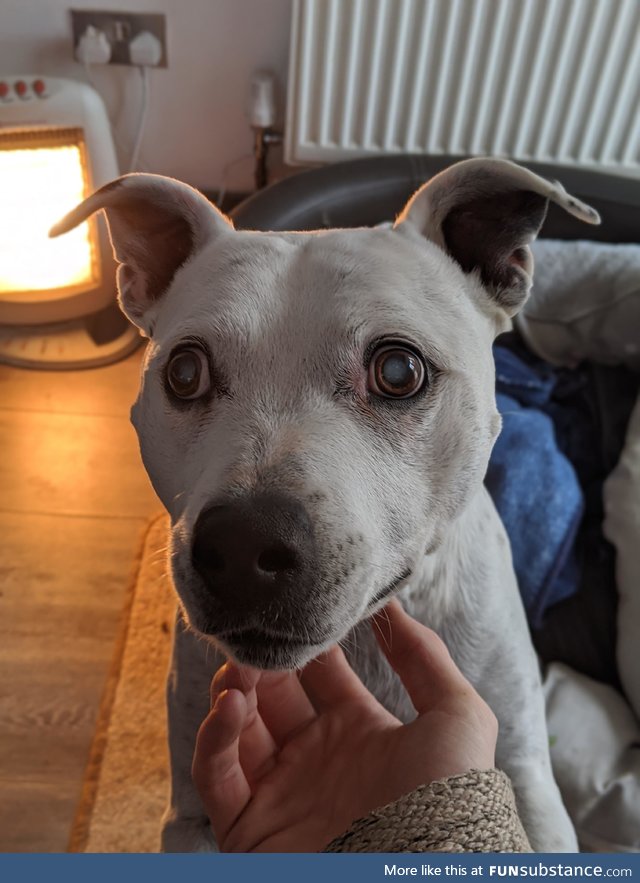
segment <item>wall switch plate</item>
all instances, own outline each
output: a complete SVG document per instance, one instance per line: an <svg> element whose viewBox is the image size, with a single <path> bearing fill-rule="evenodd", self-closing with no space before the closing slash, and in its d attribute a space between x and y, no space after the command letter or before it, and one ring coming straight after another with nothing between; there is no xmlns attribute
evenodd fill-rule
<svg viewBox="0 0 640 883"><path fill-rule="evenodd" d="M168 67L166 31L166 15L157 13L132 13L128 12L77 10L71 9L71 14L74 51L77 47L80 38L90 25L104 32L112 48L110 64L130 65L129 46L131 40L144 31L148 31L158 39L162 46L162 56L157 67Z"/></svg>

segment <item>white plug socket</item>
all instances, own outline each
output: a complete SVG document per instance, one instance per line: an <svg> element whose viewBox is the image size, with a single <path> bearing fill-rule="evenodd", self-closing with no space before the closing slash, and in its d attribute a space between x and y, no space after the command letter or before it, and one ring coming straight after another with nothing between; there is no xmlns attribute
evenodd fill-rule
<svg viewBox="0 0 640 883"><path fill-rule="evenodd" d="M111 58L112 49L109 41L105 33L101 30L93 26L89 25L79 39L75 52L75 56L78 61L84 64L108 64Z"/></svg>
<svg viewBox="0 0 640 883"><path fill-rule="evenodd" d="M131 64L142 66L158 66L162 57L162 46L159 40L152 34L148 31L141 31L129 44L129 55Z"/></svg>

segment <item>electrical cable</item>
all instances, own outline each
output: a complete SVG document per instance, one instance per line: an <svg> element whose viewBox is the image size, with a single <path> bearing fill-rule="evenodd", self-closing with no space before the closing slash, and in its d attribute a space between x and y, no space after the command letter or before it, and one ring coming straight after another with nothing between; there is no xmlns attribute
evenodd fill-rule
<svg viewBox="0 0 640 883"><path fill-rule="evenodd" d="M86 76L89 83L94 90L100 94L100 91L95 81L91 68L91 64L89 61L85 60L83 64ZM110 118L110 123L113 129L113 124Z"/></svg>
<svg viewBox="0 0 640 883"><path fill-rule="evenodd" d="M130 151L128 147L124 143L122 138L119 134L111 114L105 102L105 106L112 136L121 157L127 156ZM95 79L91 62L85 61L83 65L88 83L101 97L102 92Z"/></svg>
<svg viewBox="0 0 640 883"><path fill-rule="evenodd" d="M141 108L138 122L138 126L130 158L128 171L132 172L136 171L138 164L141 145L145 127L149 103L150 84L149 83L149 69L147 65L143 65L138 68L141 74L142 86Z"/></svg>
<svg viewBox="0 0 640 883"><path fill-rule="evenodd" d="M253 159L253 153L249 153L243 155L228 163L223 167L221 183L215 202L216 205L220 208L222 207L222 203L227 191L227 179L229 170L240 163L249 159Z"/></svg>

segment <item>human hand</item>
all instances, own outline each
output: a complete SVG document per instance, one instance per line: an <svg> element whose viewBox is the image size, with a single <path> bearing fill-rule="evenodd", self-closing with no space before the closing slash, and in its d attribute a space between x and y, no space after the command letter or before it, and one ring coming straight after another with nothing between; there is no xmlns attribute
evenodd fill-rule
<svg viewBox="0 0 640 883"><path fill-rule="evenodd" d="M263 672L228 662L215 674L211 689L212 709L199 730L193 764L193 777L221 850L235 852L320 852L332 839L346 831L353 821L429 782L476 769L493 768L497 731L496 717L457 668L439 636L409 617L395 599L376 618L375 627L381 649L403 682L419 716L405 726L381 706L353 672L337 645L307 666L300 675L293 672Z"/></svg>

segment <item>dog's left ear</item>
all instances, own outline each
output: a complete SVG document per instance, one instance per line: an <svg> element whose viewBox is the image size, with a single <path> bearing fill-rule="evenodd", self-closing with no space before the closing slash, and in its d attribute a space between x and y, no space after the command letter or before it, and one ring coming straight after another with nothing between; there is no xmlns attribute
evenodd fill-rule
<svg viewBox="0 0 640 883"><path fill-rule="evenodd" d="M567 193L559 182L549 182L526 169L506 160L487 158L478 158L459 162L438 174L419 189L407 203L395 226L411 225L446 251L461 267L465 273L478 272L484 286L497 304L510 316L517 312L524 302L531 288L533 263L529 244L534 240L544 221L549 201L555 202L571 214L587 223L598 224L601 219L596 211Z"/></svg>
<svg viewBox="0 0 640 883"><path fill-rule="evenodd" d="M128 317L148 335L152 326L153 308L167 291L177 270L218 234L233 229L230 221L198 191L188 185L168 177L150 174L136 173L120 177L99 189L69 213L50 230L50 236L57 236L72 229L98 210L105 211L115 258L118 263L117 280L121 307Z"/></svg>

